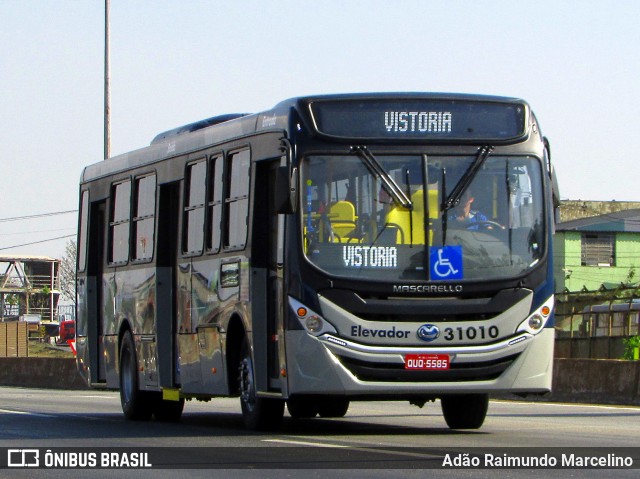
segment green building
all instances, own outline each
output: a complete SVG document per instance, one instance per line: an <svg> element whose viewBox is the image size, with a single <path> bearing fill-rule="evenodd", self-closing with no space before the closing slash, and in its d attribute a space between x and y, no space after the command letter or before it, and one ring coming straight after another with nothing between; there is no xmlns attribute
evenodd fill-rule
<svg viewBox="0 0 640 479"><path fill-rule="evenodd" d="M556 284L556 292L585 290L594 291L601 288L612 289L623 283L637 283L640 276L640 208L616 211L564 221L558 224L556 229L554 259L554 276Z"/></svg>

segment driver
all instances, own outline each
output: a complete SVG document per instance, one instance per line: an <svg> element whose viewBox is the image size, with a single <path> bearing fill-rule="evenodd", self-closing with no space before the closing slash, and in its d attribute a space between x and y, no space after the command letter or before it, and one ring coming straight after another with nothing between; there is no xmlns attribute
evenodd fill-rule
<svg viewBox="0 0 640 479"><path fill-rule="evenodd" d="M479 225L472 226L475 223L486 223L489 219L482 213L471 208L474 201L473 194L468 188L464 193L458 205L454 209L452 213L449 217L450 221L459 223L462 226L466 226L477 230Z"/></svg>

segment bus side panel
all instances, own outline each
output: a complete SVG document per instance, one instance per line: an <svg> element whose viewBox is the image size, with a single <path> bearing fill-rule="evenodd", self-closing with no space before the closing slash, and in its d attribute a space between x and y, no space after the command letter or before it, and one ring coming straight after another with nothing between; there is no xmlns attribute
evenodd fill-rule
<svg viewBox="0 0 640 479"><path fill-rule="evenodd" d="M192 394L203 393L198 338L196 333L197 307L193 300L192 285L192 273L193 265L191 259L187 259L186 262L180 263L177 278L177 307L178 315L177 319L178 327L177 343L178 353L178 381L183 392Z"/></svg>
<svg viewBox="0 0 640 479"><path fill-rule="evenodd" d="M158 378L155 333L156 297L156 282L155 269L151 267L143 267L138 269L121 269L106 273L103 277L103 288L104 294L103 309L104 327L103 334L104 356L104 365L106 376L107 386L111 388L119 388L119 334L123 326L130 329L136 343L138 365L140 372L140 385L153 387L157 386Z"/></svg>
<svg viewBox="0 0 640 479"><path fill-rule="evenodd" d="M220 267L221 260L216 256L208 256L201 260L193 263L193 274L191 279L193 312L192 319L198 336L199 358L201 374L202 390L208 394L219 395L224 395L228 394L227 378L221 346L221 328Z"/></svg>
<svg viewBox="0 0 640 479"><path fill-rule="evenodd" d="M156 277L154 268L142 268L144 269L131 270L126 273L127 281L120 282L123 294L122 301L122 313L123 317L131 321L133 329L135 334L146 335L155 335L156 297ZM122 279L125 275L117 275Z"/></svg>
<svg viewBox="0 0 640 479"><path fill-rule="evenodd" d="M178 276L179 291L178 308L178 355L181 387L183 392L189 394L228 395L230 391L227 382L227 369L225 355L222 349L224 338L223 332L227 330L230 318L237 314L241 319L248 316L247 309L241 302L240 288L241 276L243 281L248 282L248 275L241 266L247 264L248 258L237 256L222 257L216 256L205 256L204 258L180 265Z"/></svg>
<svg viewBox="0 0 640 479"><path fill-rule="evenodd" d="M155 267L141 267L136 269L129 269L125 272L120 270L116 275L117 279L118 294L120 298L119 309L116 314L119 326L125 320L130 324L136 343L138 366L140 376L140 386L154 388L158 384L156 344L156 282Z"/></svg>
<svg viewBox="0 0 640 479"><path fill-rule="evenodd" d="M529 347L524 351L518 361L512 367L513 371L508 372L514 379L509 392L546 392L551 390L552 384L554 354L555 332L554 328L545 328L531 343Z"/></svg>
<svg viewBox="0 0 640 479"><path fill-rule="evenodd" d="M312 338L304 331L288 330L286 334L286 341L288 394L341 394L357 392L357 380L352 376L333 358L328 350L314 338ZM352 391L348 390L351 385Z"/></svg>
<svg viewBox="0 0 640 479"><path fill-rule="evenodd" d="M117 302L119 302L117 295L115 271L105 272L102 278L102 307L103 327L101 332L103 352L102 356L104 364L105 378L107 383L107 387L116 389L119 387L118 366L118 327L116 315Z"/></svg>
<svg viewBox="0 0 640 479"><path fill-rule="evenodd" d="M229 394L229 388L226 380L227 376L224 364L221 346L221 336L218 325L211 324L209 325L203 325L198 327L198 341L201 371L202 375L202 386L206 393L219 396Z"/></svg>
<svg viewBox="0 0 640 479"><path fill-rule="evenodd" d="M199 359L198 339L196 333L187 333L185 334L179 334L177 340L178 354L180 381L182 392L194 394L203 392L201 386L201 373Z"/></svg>

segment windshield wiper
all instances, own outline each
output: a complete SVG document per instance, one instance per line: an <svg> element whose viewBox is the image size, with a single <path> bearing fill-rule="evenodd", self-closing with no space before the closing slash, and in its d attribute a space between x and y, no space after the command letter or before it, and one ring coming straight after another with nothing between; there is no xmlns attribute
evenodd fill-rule
<svg viewBox="0 0 640 479"><path fill-rule="evenodd" d="M357 154L365 165L374 176L380 180L383 188L397 204L407 209L411 210L413 206L411 200L374 156L367 148L366 146L351 146L351 152Z"/></svg>
<svg viewBox="0 0 640 479"><path fill-rule="evenodd" d="M468 188L471 183L487 158L491 153L493 149L493 146L482 146L480 149L475 159L453 190L446 200L443 201L442 210L446 212L448 210L458 205L464 193Z"/></svg>

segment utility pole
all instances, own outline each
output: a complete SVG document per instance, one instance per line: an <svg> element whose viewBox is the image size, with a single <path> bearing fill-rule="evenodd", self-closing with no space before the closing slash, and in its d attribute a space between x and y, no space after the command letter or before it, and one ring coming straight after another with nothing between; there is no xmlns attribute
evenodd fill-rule
<svg viewBox="0 0 640 479"><path fill-rule="evenodd" d="M109 18L110 4L110 0L105 0L105 41L104 64L104 159L108 159L111 155L110 134L110 39L110 22Z"/></svg>

